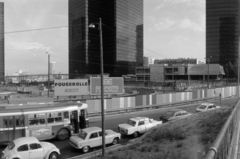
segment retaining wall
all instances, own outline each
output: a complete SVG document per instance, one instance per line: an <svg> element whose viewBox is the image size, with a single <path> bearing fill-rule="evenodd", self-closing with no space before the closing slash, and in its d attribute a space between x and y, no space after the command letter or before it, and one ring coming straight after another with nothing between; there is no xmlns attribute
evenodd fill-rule
<svg viewBox="0 0 240 159"><path fill-rule="evenodd" d="M165 104L169 103L178 102L189 100L199 99L219 96L220 92L222 98L230 97L231 96L235 96L237 93L237 86L234 86L230 87L218 88L212 89L194 90L191 92L180 92L176 93L160 94L140 95L139 95L132 97L121 97L108 99L104 99L104 106L105 110L118 109L132 107L137 107L153 105L159 104ZM94 112L101 111L101 101L100 99L96 99L94 100L87 100L86 102L88 105L88 112Z"/></svg>

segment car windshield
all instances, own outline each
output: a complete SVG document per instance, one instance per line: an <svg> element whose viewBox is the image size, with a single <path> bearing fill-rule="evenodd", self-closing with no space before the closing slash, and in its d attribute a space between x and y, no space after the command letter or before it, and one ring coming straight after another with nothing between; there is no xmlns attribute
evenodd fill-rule
<svg viewBox="0 0 240 159"><path fill-rule="evenodd" d="M12 142L14 141L10 142L8 146L7 146L9 150L12 150L15 146L14 142Z"/></svg>
<svg viewBox="0 0 240 159"><path fill-rule="evenodd" d="M170 111L165 114L168 116L173 116L174 112Z"/></svg>
<svg viewBox="0 0 240 159"><path fill-rule="evenodd" d="M206 107L206 105L201 105L197 108L200 109L205 109Z"/></svg>
<svg viewBox="0 0 240 159"><path fill-rule="evenodd" d="M78 135L80 138L85 139L87 135L88 134L84 131L80 131Z"/></svg>
<svg viewBox="0 0 240 159"><path fill-rule="evenodd" d="M132 125L130 126L135 126L136 124L136 122L132 120L128 120L127 124Z"/></svg>

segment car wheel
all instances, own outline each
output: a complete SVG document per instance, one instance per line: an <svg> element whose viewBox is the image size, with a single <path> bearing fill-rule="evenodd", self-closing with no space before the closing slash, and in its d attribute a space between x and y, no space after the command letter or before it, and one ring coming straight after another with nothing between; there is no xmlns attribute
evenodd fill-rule
<svg viewBox="0 0 240 159"><path fill-rule="evenodd" d="M89 146L84 146L82 149L83 153L85 153L89 152L90 148Z"/></svg>
<svg viewBox="0 0 240 159"><path fill-rule="evenodd" d="M117 137L113 139L112 144L115 145L119 143L119 137L118 139Z"/></svg>
<svg viewBox="0 0 240 159"><path fill-rule="evenodd" d="M69 138L70 134L68 130L66 129L62 129L58 132L57 137L59 140L65 140Z"/></svg>
<svg viewBox="0 0 240 159"><path fill-rule="evenodd" d="M136 138L140 135L139 134L138 132L134 132L133 135L134 138Z"/></svg>
<svg viewBox="0 0 240 159"><path fill-rule="evenodd" d="M49 159L58 159L59 157L58 153L54 152L52 152L49 157Z"/></svg>

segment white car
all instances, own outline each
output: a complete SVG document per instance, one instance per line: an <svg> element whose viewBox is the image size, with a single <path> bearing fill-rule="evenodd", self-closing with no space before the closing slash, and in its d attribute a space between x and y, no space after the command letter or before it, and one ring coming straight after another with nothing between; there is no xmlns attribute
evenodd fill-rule
<svg viewBox="0 0 240 159"><path fill-rule="evenodd" d="M211 103L203 103L197 107L196 112L203 112L215 109L220 108L220 106L216 106L215 104Z"/></svg>
<svg viewBox="0 0 240 159"><path fill-rule="evenodd" d="M91 147L92 148L95 147L102 146L102 129L98 127L91 127L83 129L77 134L79 135L71 136L70 138L70 142L69 140L70 145L77 149L83 149L81 150L85 153L89 151ZM114 130L105 130L105 144L114 144L112 145L118 144L120 139L121 139L121 134L113 131Z"/></svg>
<svg viewBox="0 0 240 159"><path fill-rule="evenodd" d="M172 110L168 110L167 112L160 116L160 119L163 123L171 121L177 120L188 117L189 116L193 114L191 113L181 109L170 109Z"/></svg>
<svg viewBox="0 0 240 159"><path fill-rule="evenodd" d="M18 138L9 143L9 144L2 153L1 155L1 159L58 159L60 155L60 152L58 148L54 145L50 143L46 142L39 142L39 140L37 138L33 137L20 137L22 138Z"/></svg>
<svg viewBox="0 0 240 159"><path fill-rule="evenodd" d="M133 135L135 138L139 136L139 134L142 134L146 132L153 127L157 126L162 124L162 121L158 121L151 119L150 119L147 117L132 117L134 118L130 118L127 123L122 124L118 125L118 129L121 134L126 135Z"/></svg>

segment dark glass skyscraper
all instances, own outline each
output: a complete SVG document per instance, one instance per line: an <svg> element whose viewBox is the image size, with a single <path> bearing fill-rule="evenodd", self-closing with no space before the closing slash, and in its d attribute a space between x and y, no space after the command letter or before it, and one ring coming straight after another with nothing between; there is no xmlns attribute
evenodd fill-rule
<svg viewBox="0 0 240 159"><path fill-rule="evenodd" d="M239 48L239 41L240 43L239 34L239 24L240 18L239 13L239 4L240 0L206 0L206 57L210 57L210 63L218 63L224 67L225 72L228 77L237 77L237 63Z"/></svg>
<svg viewBox="0 0 240 159"><path fill-rule="evenodd" d="M69 74L74 74L77 72L83 74L100 74L100 44L99 29L88 28L89 24L94 23L99 23L100 16L102 20L103 53L104 65L104 73L108 73L111 76L120 76L124 74L131 74L135 73L135 66L143 66L143 0L69 0Z"/></svg>

